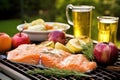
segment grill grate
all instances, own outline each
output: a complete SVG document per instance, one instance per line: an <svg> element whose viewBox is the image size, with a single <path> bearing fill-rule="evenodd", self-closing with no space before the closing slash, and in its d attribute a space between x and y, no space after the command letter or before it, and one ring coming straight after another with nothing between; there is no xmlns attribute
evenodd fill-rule
<svg viewBox="0 0 120 80"><path fill-rule="evenodd" d="M106 68L99 66L98 65L97 69L89 73L86 73L92 76L90 77L88 77L76 78L72 76L64 77L59 77L49 76L45 76L40 74L30 75L32 74L27 74L26 71L38 68L37 66L24 64L19 63L15 63L5 59L1 59L1 61L0 59L1 63L9 67L22 74L28 77L33 80L39 80L37 79L42 80L69 80L67 79L72 80L82 80L80 79L84 80L82 79L87 80L120 80L120 74L119 70L118 72L110 70L107 70ZM120 66L120 62L119 64L120 61L118 57L118 60L115 64L115 66ZM42 68L38 67L41 69L44 69ZM120 55L119 56L120 58Z"/></svg>

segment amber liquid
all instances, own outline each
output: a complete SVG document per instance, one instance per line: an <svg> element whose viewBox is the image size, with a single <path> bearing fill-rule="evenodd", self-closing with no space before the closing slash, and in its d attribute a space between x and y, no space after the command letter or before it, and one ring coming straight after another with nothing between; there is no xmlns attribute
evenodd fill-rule
<svg viewBox="0 0 120 80"><path fill-rule="evenodd" d="M73 25L74 29L73 27L74 35L76 37L84 36L91 37L91 11L89 10L84 11L86 10L79 11L81 10L74 10L72 11L73 17L73 21L74 27Z"/></svg>
<svg viewBox="0 0 120 80"><path fill-rule="evenodd" d="M117 30L118 22L117 21L107 20L102 20L98 22L98 41L101 42L111 42L116 43L116 38Z"/></svg>

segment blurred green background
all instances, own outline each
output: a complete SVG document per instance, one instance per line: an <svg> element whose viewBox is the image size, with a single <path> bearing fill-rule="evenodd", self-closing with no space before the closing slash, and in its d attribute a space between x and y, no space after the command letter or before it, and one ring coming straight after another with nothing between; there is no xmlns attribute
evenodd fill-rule
<svg viewBox="0 0 120 80"><path fill-rule="evenodd" d="M0 0L0 32L5 32L12 36L16 33L18 32L16 28L18 24L24 23L24 21L31 22L33 20L40 18L44 19L46 21L55 22L53 21L67 23L66 14L65 16L66 7L68 4L79 5L90 5L95 6L95 9L93 10L92 23L92 39L98 40L97 39L97 21L96 17L99 16L103 15L106 16L113 16L120 17L120 0ZM117 35L117 39L120 40L120 27L119 25ZM72 25L71 28L66 32L73 35Z"/></svg>

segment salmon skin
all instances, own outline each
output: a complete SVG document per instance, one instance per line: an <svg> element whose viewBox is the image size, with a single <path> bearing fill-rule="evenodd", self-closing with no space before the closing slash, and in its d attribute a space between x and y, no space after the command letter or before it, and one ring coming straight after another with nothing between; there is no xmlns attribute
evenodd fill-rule
<svg viewBox="0 0 120 80"><path fill-rule="evenodd" d="M11 61L23 63L35 65L40 64L44 65L46 67L52 68L56 68L70 70L74 71L87 72L91 71L95 69L96 69L97 65L96 62L92 61L90 61L82 54L72 54L68 52L61 50L45 47L40 47L34 44L24 44L22 45L21 45L15 49L8 52L7 53L7 59Z"/></svg>

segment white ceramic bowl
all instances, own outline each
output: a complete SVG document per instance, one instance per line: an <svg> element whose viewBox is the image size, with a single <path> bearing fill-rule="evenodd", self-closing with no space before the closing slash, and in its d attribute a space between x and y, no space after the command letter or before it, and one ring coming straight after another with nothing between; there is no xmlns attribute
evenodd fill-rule
<svg viewBox="0 0 120 80"><path fill-rule="evenodd" d="M49 33L55 30L47 31L30 31L26 29L27 30L22 31L25 33L27 33L30 38L31 41L42 41L47 40L48 36ZM67 27L63 30L62 31L66 32L70 27L70 25L62 23L56 22L45 22L46 24L51 25L56 23L62 26L63 26ZM17 26L17 30L20 31L22 30L25 24L21 24ZM54 26L53 25L53 27L54 27Z"/></svg>

